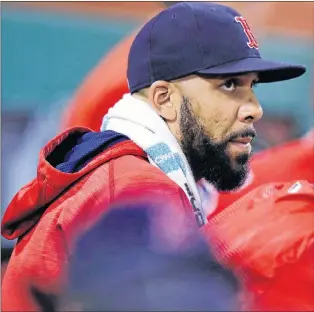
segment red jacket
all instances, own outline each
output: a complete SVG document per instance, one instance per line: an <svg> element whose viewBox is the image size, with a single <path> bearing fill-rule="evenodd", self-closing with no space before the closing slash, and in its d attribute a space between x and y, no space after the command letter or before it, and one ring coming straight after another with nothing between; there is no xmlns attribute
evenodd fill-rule
<svg viewBox="0 0 314 312"><path fill-rule="evenodd" d="M30 290L35 287L45 294L58 295L64 287L68 258L73 251L74 245L79 236L95 224L111 205L126 200L137 201L154 198L162 204L167 203L179 211L174 211L178 217L182 213L192 214L192 208L183 191L160 170L150 165L144 152L129 140L121 142L97 155L76 173L64 173L54 167L56 163L51 158L52 153L62 154L62 143L76 133L86 133L89 129L78 128L68 131L55 138L41 151L37 174L37 178L24 187L14 198L6 211L2 224L2 235L9 239L19 238L4 278L2 290L2 311L22 311L39 310L36 301ZM250 310L286 310L290 306L299 309L310 309L314 307L312 292L314 277L311 263L313 248L314 196L313 188L306 182L302 182L302 187L297 193L291 194L286 192L291 185L285 185L277 189L272 196L265 197L270 186L261 186L211 219L209 224L203 228L203 232L215 251L219 260L243 277L243 290L246 306Z"/></svg>
<svg viewBox="0 0 314 312"><path fill-rule="evenodd" d="M106 212L103 207L109 208L111 204L121 202L125 200L140 202L142 200L154 198L162 204L166 200L169 204L182 212L192 213L192 208L183 191L160 170L150 165L144 152L132 142L128 140L121 142L99 154L82 169L72 174L59 171L53 165L49 155L58 148L57 152L61 153L62 142L75 134L89 132L84 128L77 128L67 131L53 139L48 145L41 150L37 173L37 177L18 192L6 210L2 223L2 235L9 239L19 238L6 271L2 286L2 311L33 311L39 309L35 299L30 290L34 287L44 293L52 295L58 295L64 287L64 276L68 259L72 252L77 238L99 219Z"/></svg>

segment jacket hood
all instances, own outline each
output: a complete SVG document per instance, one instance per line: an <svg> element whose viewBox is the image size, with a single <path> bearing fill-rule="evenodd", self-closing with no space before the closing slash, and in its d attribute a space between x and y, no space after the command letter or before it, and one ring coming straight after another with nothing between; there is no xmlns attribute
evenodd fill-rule
<svg viewBox="0 0 314 312"><path fill-rule="evenodd" d="M104 163L110 160L127 154L145 157L145 153L125 136L114 131L94 132L87 128L72 128L59 135L49 142L41 151L39 157L39 161L36 178L22 188L15 196L7 208L3 218L1 227L2 235L8 239L16 239L31 229L38 221L44 212L56 198L79 179Z"/></svg>

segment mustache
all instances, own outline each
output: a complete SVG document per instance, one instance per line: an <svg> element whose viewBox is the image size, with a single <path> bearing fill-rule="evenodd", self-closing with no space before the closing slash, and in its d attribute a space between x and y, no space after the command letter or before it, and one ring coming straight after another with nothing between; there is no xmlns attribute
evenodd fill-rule
<svg viewBox="0 0 314 312"><path fill-rule="evenodd" d="M234 132L226 136L225 142L232 141L238 138L252 137L253 139L257 136L256 132L254 128L248 128L250 129L246 129L239 131Z"/></svg>

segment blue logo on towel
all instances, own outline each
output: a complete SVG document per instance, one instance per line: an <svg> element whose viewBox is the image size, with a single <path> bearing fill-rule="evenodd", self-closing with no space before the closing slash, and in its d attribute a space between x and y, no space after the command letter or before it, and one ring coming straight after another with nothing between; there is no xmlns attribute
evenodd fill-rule
<svg viewBox="0 0 314 312"><path fill-rule="evenodd" d="M186 176L186 172L184 163L182 159L178 153L172 153L170 149L167 144L163 143L159 143L147 149L146 151L149 156L163 172L168 173L181 169Z"/></svg>

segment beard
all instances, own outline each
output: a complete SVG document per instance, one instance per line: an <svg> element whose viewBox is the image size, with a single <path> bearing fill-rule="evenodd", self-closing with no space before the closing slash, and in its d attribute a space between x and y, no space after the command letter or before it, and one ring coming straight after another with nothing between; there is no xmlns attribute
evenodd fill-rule
<svg viewBox="0 0 314 312"><path fill-rule="evenodd" d="M221 142L216 143L206 134L202 126L194 115L191 109L191 104L187 98L183 96L183 101L181 107L180 129L182 134L182 139L180 143L182 150L186 157L196 180L203 178L214 186L218 191L228 191L235 190L244 184L248 170L248 161L251 155L247 153L239 155L232 160L231 156L228 151L228 143L232 140L237 138L250 136L255 137L255 131L249 129L239 132L234 132Z"/></svg>

